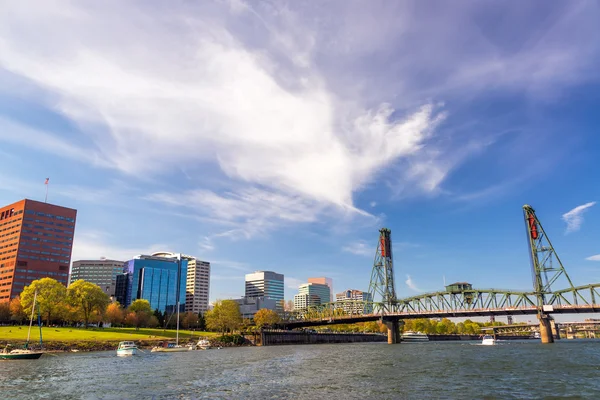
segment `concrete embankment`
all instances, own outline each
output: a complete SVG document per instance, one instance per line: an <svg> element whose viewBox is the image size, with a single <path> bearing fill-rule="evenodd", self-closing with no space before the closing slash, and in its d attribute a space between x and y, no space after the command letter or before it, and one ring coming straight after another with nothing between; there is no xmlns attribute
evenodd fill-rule
<svg viewBox="0 0 600 400"><path fill-rule="evenodd" d="M280 345L307 344L321 344L344 343L379 342L386 342L388 337L380 334L346 333L319 333L300 331L285 331L265 331L258 333L251 338L255 345L263 346Z"/></svg>

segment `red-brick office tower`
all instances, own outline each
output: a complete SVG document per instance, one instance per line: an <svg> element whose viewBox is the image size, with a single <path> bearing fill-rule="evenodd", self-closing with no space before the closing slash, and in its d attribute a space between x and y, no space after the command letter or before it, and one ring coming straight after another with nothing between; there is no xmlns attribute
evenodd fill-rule
<svg viewBox="0 0 600 400"><path fill-rule="evenodd" d="M25 287L35 280L45 277L51 277L67 286L77 210L31 200L25 199L18 202L0 208L0 302L6 302L21 293Z"/></svg>

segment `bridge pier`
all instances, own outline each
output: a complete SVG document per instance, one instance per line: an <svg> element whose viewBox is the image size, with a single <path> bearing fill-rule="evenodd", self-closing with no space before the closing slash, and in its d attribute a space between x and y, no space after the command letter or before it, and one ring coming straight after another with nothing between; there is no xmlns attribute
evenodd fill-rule
<svg viewBox="0 0 600 400"><path fill-rule="evenodd" d="M553 343L554 341L553 329L552 322L555 322L547 315L538 315L538 319L540 323L540 337L543 344L549 343Z"/></svg>
<svg viewBox="0 0 600 400"><path fill-rule="evenodd" d="M402 326L404 325L404 321L402 321L397 318L385 318L381 320L386 326L387 328L388 344L395 344L400 343L401 339L401 335L400 331Z"/></svg>
<svg viewBox="0 0 600 400"><path fill-rule="evenodd" d="M556 323L554 319L550 319L550 321L551 331L555 340L559 340L561 339L559 326Z"/></svg>

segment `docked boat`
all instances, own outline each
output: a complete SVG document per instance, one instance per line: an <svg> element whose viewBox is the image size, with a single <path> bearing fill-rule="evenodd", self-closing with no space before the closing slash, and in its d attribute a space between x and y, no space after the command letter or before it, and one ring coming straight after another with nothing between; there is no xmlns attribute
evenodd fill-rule
<svg viewBox="0 0 600 400"><path fill-rule="evenodd" d="M495 345L496 343L496 339L491 335L484 335L482 341L481 345Z"/></svg>
<svg viewBox="0 0 600 400"><path fill-rule="evenodd" d="M211 348L211 345L209 340L205 339L202 339L197 342L196 347L202 350L207 350Z"/></svg>
<svg viewBox="0 0 600 400"><path fill-rule="evenodd" d="M34 351L29 349L29 345L30 337L34 314L36 306L37 294L37 290L34 295L34 299L33 302L29 328L27 338L27 340L23 349L16 349L10 350L10 345L7 345L0 354L0 359L7 360L23 360L38 359L42 356L43 352L39 351ZM40 347L43 345L41 325L40 321L39 306L38 308L38 323L40 327L40 331L39 336Z"/></svg>
<svg viewBox="0 0 600 400"><path fill-rule="evenodd" d="M185 347L177 344L176 342L169 341L167 342L161 342L156 346L151 349L151 352L178 352L189 351L190 349L189 347Z"/></svg>
<svg viewBox="0 0 600 400"><path fill-rule="evenodd" d="M129 356L136 355L138 350L137 345L132 341L123 341L119 343L117 350L117 356Z"/></svg>
<svg viewBox="0 0 600 400"><path fill-rule="evenodd" d="M429 340L428 336L425 334L421 332L407 331L408 332L404 332L401 336L401 340L405 342L428 342Z"/></svg>

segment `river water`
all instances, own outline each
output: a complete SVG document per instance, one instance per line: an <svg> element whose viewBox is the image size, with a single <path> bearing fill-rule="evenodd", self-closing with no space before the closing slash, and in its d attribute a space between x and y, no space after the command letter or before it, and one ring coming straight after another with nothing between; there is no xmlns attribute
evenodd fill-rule
<svg viewBox="0 0 600 400"><path fill-rule="evenodd" d="M0 399L340 399L466 399L579 398L600 399L600 340L562 340L552 345L541 345L538 340L500 342L497 346L483 346L470 342L437 342L390 345L383 343L252 347L178 353L145 353L132 357L120 358L113 352L78 353L45 355L40 360L22 361L0 361Z"/></svg>

